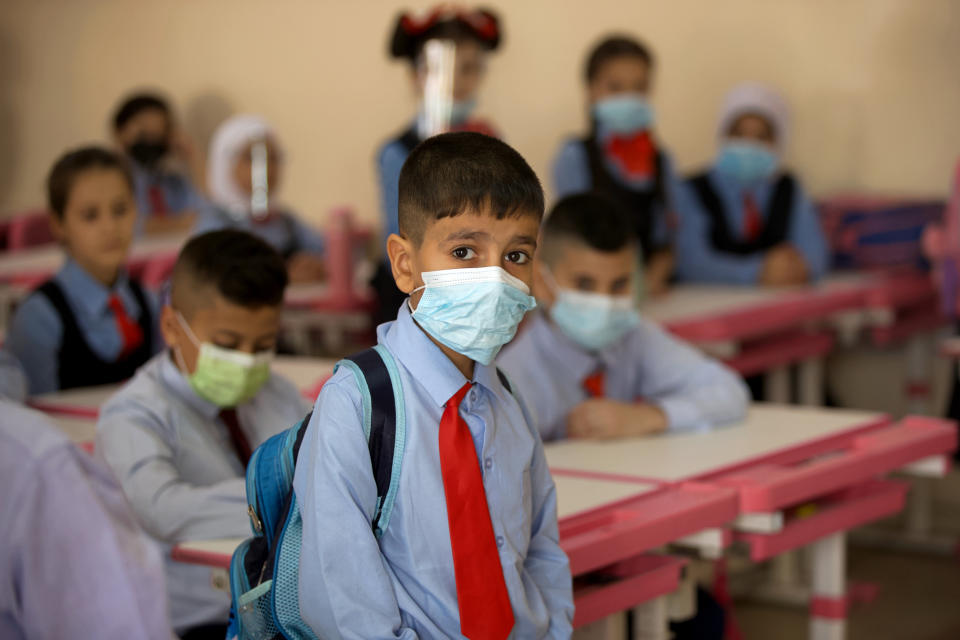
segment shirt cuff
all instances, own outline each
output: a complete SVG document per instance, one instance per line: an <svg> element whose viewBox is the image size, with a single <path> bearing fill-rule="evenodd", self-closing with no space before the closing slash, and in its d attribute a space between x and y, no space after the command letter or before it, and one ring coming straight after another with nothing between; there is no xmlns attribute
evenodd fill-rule
<svg viewBox="0 0 960 640"><path fill-rule="evenodd" d="M651 403L660 408L667 415L667 430L674 433L683 432L701 432L709 430L709 424L704 420L699 408L692 402L679 397L675 398L667 398Z"/></svg>

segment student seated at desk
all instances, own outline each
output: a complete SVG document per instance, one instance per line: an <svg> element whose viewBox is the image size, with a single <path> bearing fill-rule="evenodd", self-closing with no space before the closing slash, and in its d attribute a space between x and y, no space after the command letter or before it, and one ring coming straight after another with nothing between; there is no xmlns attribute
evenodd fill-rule
<svg viewBox="0 0 960 640"><path fill-rule="evenodd" d="M8 640L60 640L68 638L171 640L166 601L162 561L153 543L141 532L115 478L104 465L75 445L42 414L0 399L0 537L0 636Z"/></svg>
<svg viewBox="0 0 960 640"><path fill-rule="evenodd" d="M636 39L624 36L610 36L598 43L588 56L584 74L590 107L590 128L587 137L565 141L553 164L554 187L558 197L591 191L604 193L617 202L630 214L631 230L637 237L646 263L645 276L647 293L656 294L665 290L673 271L672 234L668 221L673 204L676 181L669 155L654 134L654 113L649 101L653 85L654 58L652 52Z"/></svg>
<svg viewBox="0 0 960 640"><path fill-rule="evenodd" d="M816 209L804 191L798 178L782 167L782 155L786 147L788 132L787 106L779 94L761 85L745 84L734 88L727 96L721 112L718 130L720 150L713 166L685 181L678 192L677 209L679 220L676 243L676 272L681 281L772 286L795 285L818 280L828 268L828 250Z"/></svg>
<svg viewBox="0 0 960 640"><path fill-rule="evenodd" d="M539 310L531 315L521 334L504 349L498 361L529 406L544 441L566 437L604 438L647 435L664 431L702 430L744 418L749 397L742 379L726 367L673 338L656 325L642 318L635 309L637 280L638 246L627 214L615 202L600 194L586 193L565 198L556 204L543 226L534 281Z"/></svg>
<svg viewBox="0 0 960 640"><path fill-rule="evenodd" d="M30 395L75 387L115 383L128 378L159 349L159 337L156 333L157 304L154 295L128 276L124 267L134 232L136 213L131 180L122 157L99 147L86 147L64 154L53 167L46 184L53 232L66 251L67 261L57 274L27 297L14 314L5 347L19 360L28 377Z"/></svg>
<svg viewBox="0 0 960 640"><path fill-rule="evenodd" d="M244 471L251 453L262 441L302 419L305 409L295 385L270 372L270 361L276 344L287 274L281 257L267 243L243 231L222 230L195 237L183 248L173 271L170 303L162 310L161 329L169 348L148 362L139 373L102 407L97 427L96 447L113 469L144 529L165 548L186 540L248 536ZM167 576L173 624L183 638L224 638L229 607L228 595L211 587L210 569L167 561Z"/></svg>
<svg viewBox="0 0 960 640"><path fill-rule="evenodd" d="M277 250L286 259L291 282L322 280L325 271L323 235L303 222L297 215L277 202L275 196L281 181L284 158L280 143L272 127L261 117L253 115L237 115L222 123L213 136L208 157L208 187L211 204L200 216L195 233L224 228L242 229L260 237Z"/></svg>
<svg viewBox="0 0 960 640"><path fill-rule="evenodd" d="M361 392L349 367L341 367L322 389L301 447L293 485L303 520L299 589L302 617L321 638L396 638L430 640L453 638L570 638L574 605L568 560L558 544L556 495L541 443L520 404L492 364L499 348L513 336L524 313L535 304L529 292L537 231L543 211L543 193L535 173L517 152L494 138L474 133L447 133L426 140L410 155L399 178L399 235L390 235L387 248L397 286L410 295L394 321L378 327L378 344L392 356L403 388L406 436L399 483L388 526L379 540L370 527L378 496L364 430Z"/></svg>
<svg viewBox="0 0 960 640"><path fill-rule="evenodd" d="M206 204L201 194L196 190L193 180L202 175L199 158L191 142L176 125L171 108L165 99L153 93L139 93L127 97L117 109L113 117L113 130L115 142L130 160L134 182L137 207L140 217L137 228L138 233L186 231L193 225L197 214L205 208Z"/></svg>

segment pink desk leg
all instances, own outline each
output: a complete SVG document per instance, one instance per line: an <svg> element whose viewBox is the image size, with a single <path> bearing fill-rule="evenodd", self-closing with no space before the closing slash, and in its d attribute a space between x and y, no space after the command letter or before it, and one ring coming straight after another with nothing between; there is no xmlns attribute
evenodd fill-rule
<svg viewBox="0 0 960 640"><path fill-rule="evenodd" d="M811 545L812 559L812 589L810 605L811 617L809 635L810 640L841 640L845 639L847 608L847 602L845 578L846 565L845 546L845 534L840 532L819 540Z"/></svg>

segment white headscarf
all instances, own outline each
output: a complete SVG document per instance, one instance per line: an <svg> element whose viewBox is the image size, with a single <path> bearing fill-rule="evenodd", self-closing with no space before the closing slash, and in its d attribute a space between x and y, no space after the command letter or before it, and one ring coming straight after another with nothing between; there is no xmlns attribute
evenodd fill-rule
<svg viewBox="0 0 960 640"><path fill-rule="evenodd" d="M282 158L282 151L272 126L260 116L245 114L231 117L222 123L215 132L211 140L208 157L207 180L210 199L217 205L238 216L247 216L250 210L250 196L234 182L233 172L238 156L253 142L269 138Z"/></svg>
<svg viewBox="0 0 960 640"><path fill-rule="evenodd" d="M789 110L786 102L780 94L771 88L757 83L743 83L735 87L727 93L720 111L718 126L718 137L721 141L726 138L730 128L739 117L747 113L755 113L763 116L771 122L775 129L775 146L778 152L782 153L786 147L790 126Z"/></svg>

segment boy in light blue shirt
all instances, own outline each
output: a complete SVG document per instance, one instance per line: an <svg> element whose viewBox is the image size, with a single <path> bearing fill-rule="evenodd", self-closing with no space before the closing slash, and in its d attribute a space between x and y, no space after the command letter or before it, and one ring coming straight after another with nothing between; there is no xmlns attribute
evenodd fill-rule
<svg viewBox="0 0 960 640"><path fill-rule="evenodd" d="M540 310L533 314L523 332L501 354L498 363L513 380L530 407L543 438L584 437L604 438L643 435L666 431L702 430L744 418L748 400L745 385L735 373L665 333L661 328L639 316L635 308L638 255L637 242L629 232L629 217L615 202L600 194L588 193L561 199L544 223L534 282Z"/></svg>
<svg viewBox="0 0 960 640"><path fill-rule="evenodd" d="M558 544L556 495L540 441L518 398L505 386L492 363L501 346L512 338L524 313L535 305L528 291L544 197L538 179L520 155L499 140L474 133L450 133L427 139L408 158L399 180L399 234L390 235L386 246L397 287L410 295L395 321L379 326L378 341L396 360L403 391L407 434L399 483L389 525L378 541L371 527L378 496L363 426L362 397L352 373L343 367L328 381L318 399L297 460L294 488L304 521L299 584L301 616L323 638L486 639L568 638L572 630L573 601L569 562Z"/></svg>

